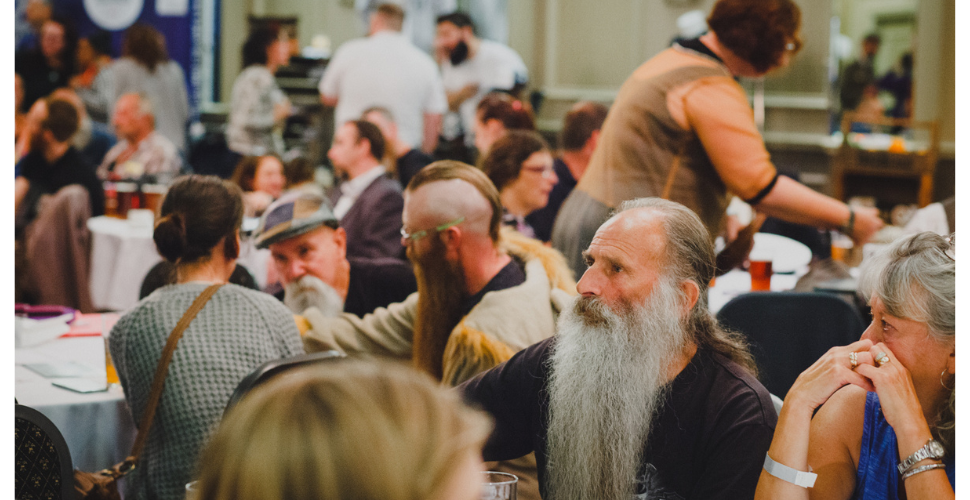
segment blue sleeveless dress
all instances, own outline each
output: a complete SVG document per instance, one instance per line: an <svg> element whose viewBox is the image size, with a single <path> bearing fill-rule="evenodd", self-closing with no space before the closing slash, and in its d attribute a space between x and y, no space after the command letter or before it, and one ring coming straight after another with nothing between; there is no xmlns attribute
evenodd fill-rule
<svg viewBox="0 0 970 500"><path fill-rule="evenodd" d="M900 475L896 467L899 461L897 441L894 431L884 418L877 394L869 391L866 398L863 434L854 495L853 500L898 500L897 492ZM955 487L955 463L948 456L944 461L946 473L951 485Z"/></svg>

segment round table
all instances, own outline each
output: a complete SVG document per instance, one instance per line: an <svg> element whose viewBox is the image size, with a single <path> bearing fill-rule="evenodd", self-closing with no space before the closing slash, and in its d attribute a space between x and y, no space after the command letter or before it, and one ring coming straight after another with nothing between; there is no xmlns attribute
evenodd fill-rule
<svg viewBox="0 0 970 500"><path fill-rule="evenodd" d="M49 380L23 365L38 363L63 364L73 362L83 366L91 372L88 378L105 379L104 337L98 336L84 337L60 338L36 346L15 349L15 396L19 404L34 408L49 418L62 433L70 451L74 468L89 471L96 471L113 465L123 460L130 452L136 433L135 425L128 410L121 387L116 385L104 392L81 394L54 386Z"/></svg>
<svg viewBox="0 0 970 500"><path fill-rule="evenodd" d="M149 225L134 225L127 220L99 215L88 220L87 225L91 235L90 288L93 305L97 310L124 311L137 304L142 281L148 273L162 258L157 252L153 238L153 227ZM247 268L254 277L260 288L266 288L270 250L257 250L251 238L246 237L241 241L240 256L237 262Z"/></svg>

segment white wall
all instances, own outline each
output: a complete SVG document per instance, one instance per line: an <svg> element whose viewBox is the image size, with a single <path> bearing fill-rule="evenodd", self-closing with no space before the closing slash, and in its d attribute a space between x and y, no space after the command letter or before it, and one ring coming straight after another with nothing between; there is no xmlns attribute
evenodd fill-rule
<svg viewBox="0 0 970 500"><path fill-rule="evenodd" d="M611 100L619 86L638 65L667 46L674 34L676 18L690 9L709 11L715 0L699 0L682 7L663 0L509 0L509 44L519 52L529 68L533 87L546 91L547 104L539 118L541 124L554 128L572 101L579 99ZM954 0L836 0L833 10L833 2L818 0L795 0L802 7L804 48L790 68L766 78L767 104L766 125L768 140L796 140L828 133L826 81L830 17L835 12L842 12L847 23L846 33L867 33L872 12L898 11L917 2L916 79L914 104L918 118L941 120L942 141L952 143L954 135ZM349 0L223 0L222 15L222 98L227 100L233 80L239 71L240 47L245 37L246 17L254 3L268 15L300 16L300 44L307 45L314 34L326 34L334 46L359 35L360 24Z"/></svg>

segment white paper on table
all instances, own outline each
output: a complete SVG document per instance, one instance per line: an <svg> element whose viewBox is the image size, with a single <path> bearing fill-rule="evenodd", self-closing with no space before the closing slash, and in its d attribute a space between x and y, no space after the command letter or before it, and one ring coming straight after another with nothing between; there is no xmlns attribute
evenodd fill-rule
<svg viewBox="0 0 970 500"><path fill-rule="evenodd" d="M50 318L40 319L36 319L20 317L15 317L15 346L19 348L33 346L55 339L68 332L71 328L66 323L74 317L73 313Z"/></svg>
<svg viewBox="0 0 970 500"><path fill-rule="evenodd" d="M155 4L157 14L161 16L185 16L188 12L188 0L156 0Z"/></svg>

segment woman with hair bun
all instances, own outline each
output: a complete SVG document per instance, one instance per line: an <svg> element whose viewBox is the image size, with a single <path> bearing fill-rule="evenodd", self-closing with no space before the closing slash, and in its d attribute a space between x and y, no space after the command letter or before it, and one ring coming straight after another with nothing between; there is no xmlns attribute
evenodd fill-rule
<svg viewBox="0 0 970 500"><path fill-rule="evenodd" d="M476 146L480 158L485 156L495 142L510 130L520 130L535 131L535 122L532 110L528 104L505 93L493 92L482 98L477 107L474 133Z"/></svg>
<svg viewBox="0 0 970 500"><path fill-rule="evenodd" d="M177 283L157 289L120 318L109 338L110 352L134 420L139 422L145 409L155 371L163 349L177 323L196 298L212 284L223 284L188 326L176 347L164 385L164 389L147 442L135 468L127 477L131 497L138 499L182 500L199 452L220 418L238 383L263 362L304 353L301 340L292 314L270 295L227 283L239 255L239 230L244 212L240 187L216 177L192 175L179 178L171 186L162 204L160 218L155 225L154 238L159 253L176 267Z"/></svg>

